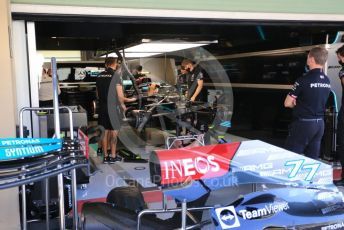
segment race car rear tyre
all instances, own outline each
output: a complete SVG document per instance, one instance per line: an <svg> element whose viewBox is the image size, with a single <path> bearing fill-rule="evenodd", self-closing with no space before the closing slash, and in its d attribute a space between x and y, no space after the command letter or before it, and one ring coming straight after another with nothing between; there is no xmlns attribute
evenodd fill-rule
<svg viewBox="0 0 344 230"><path fill-rule="evenodd" d="M147 207L144 201L144 198L140 190L135 186L129 186L127 187L117 187L111 190L108 195L107 198L106 202L109 203L114 204L116 207L137 213L146 208L148 208Z"/></svg>

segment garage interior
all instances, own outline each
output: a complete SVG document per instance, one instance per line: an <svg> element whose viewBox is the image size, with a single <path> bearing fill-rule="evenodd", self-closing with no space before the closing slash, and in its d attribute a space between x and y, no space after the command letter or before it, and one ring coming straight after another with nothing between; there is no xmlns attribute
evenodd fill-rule
<svg viewBox="0 0 344 230"><path fill-rule="evenodd" d="M291 85L297 77L301 76L304 72L307 50L301 48L310 46L334 42L338 32L343 29L339 23L315 22L251 21L240 20L234 21L217 20L165 19L129 18L59 17L31 16L31 20L35 21L37 50L77 50L82 51L81 60L77 65L84 66L82 62L93 63L101 68L103 60L99 57L116 49L121 50L141 43L143 39L157 41L168 39L192 42L203 41L216 41L216 42L202 47L218 59L226 72L231 83L235 83L232 88L234 96L233 100L234 106L233 110L232 125L228 132L250 139L260 139L282 147L287 133L287 123L291 120L290 110L283 108L283 101L288 91L287 85ZM176 51L153 56L155 58L162 58L175 57L177 68L182 59ZM245 84L260 84L260 87L241 87ZM13 15L14 19L26 18L22 15ZM277 88L263 87L270 84L277 85ZM257 56L254 52L263 52L262 56ZM239 54L245 58L234 58ZM282 53L276 55L272 50ZM61 64L69 66L74 64ZM300 49L295 52L295 47ZM235 87L238 83L240 87Z"/></svg>
<svg viewBox="0 0 344 230"><path fill-rule="evenodd" d="M282 148L287 134L288 124L291 120L291 110L283 108L284 99L295 79L304 73L307 52L311 46L335 42L338 32L344 29L339 23L311 22L289 22L277 21L273 22L253 21L231 21L171 19L123 18L61 17L56 17L14 14L12 19L17 20L23 19L35 22L37 51L64 51L73 50L81 51L81 61L62 62L58 63L58 68L84 68L88 66L102 68L104 59L100 57L115 50L122 50L141 43L145 39L153 41L168 40L180 40L189 42L216 41L202 47L219 61L229 78L224 80L232 82L233 103L232 108L231 125L226 132L231 135L248 139L258 139ZM143 165L139 162L126 167L127 172L117 173L125 167L116 165L110 169L104 168L99 157L95 157L94 162L101 171L112 174L114 170L121 178L130 177ZM174 59L176 67L180 67L182 57L193 54L198 48L173 52L155 55L149 58ZM98 184L89 185L88 191L78 191L78 196L86 200L97 197L102 197L109 191L92 191L91 186L98 188ZM94 87L90 93L90 97L80 99L87 109L89 125L93 125L96 120L87 104L94 99ZM129 69L140 63L140 59L128 57ZM141 159L147 159L149 150L145 149L141 154ZM127 179L119 186L136 182ZM216 83L210 79L207 86L211 90L211 84ZM60 98L63 104L65 99L62 91ZM103 183L98 173L96 176L99 183ZM162 148L161 143L149 143L155 145ZM74 101L65 105L76 105ZM65 78L62 83L69 82ZM142 174L142 181L146 175ZM151 187L145 183L144 187ZM166 76L161 76L162 81ZM31 229L37 229L36 225Z"/></svg>

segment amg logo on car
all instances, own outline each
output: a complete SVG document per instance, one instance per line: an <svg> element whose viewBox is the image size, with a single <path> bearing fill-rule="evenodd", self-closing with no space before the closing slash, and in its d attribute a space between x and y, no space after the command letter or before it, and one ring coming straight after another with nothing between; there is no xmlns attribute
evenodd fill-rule
<svg viewBox="0 0 344 230"><path fill-rule="evenodd" d="M286 202L278 202L274 203L267 205L266 204L264 208L257 209L252 211L242 210L240 210L239 213L244 219L248 219L249 220L255 218L262 217L277 213L289 209L288 203Z"/></svg>
<svg viewBox="0 0 344 230"><path fill-rule="evenodd" d="M261 170L272 169L273 167L273 163L261 163L263 164L251 165L245 165L240 167L241 170L244 171L252 171Z"/></svg>
<svg viewBox="0 0 344 230"><path fill-rule="evenodd" d="M276 170L269 171L265 171L259 172L259 175L262 176L267 176L265 177L280 175L284 175L289 174L291 170L289 169L274 169Z"/></svg>
<svg viewBox="0 0 344 230"><path fill-rule="evenodd" d="M333 230L340 229L344 229L344 222L340 222L342 223L338 223L322 227L321 226L321 230Z"/></svg>
<svg viewBox="0 0 344 230"><path fill-rule="evenodd" d="M275 147L270 147L266 148L258 147L258 148L251 149L253 148L247 149L242 149L238 150L238 154L241 156L251 156L259 154L263 154L279 152L281 151L281 148Z"/></svg>

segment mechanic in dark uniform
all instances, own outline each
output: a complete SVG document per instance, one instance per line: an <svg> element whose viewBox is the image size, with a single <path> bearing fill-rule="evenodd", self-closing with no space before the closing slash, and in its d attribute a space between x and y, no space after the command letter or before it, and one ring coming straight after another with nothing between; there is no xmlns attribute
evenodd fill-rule
<svg viewBox="0 0 344 230"><path fill-rule="evenodd" d="M343 44L336 52L338 59L339 64L343 67L341 69L339 72L339 78L341 82L342 90L342 98L341 107L338 115L337 122L337 156L339 159L341 163L342 167L342 179L340 182L343 186L344 184L344 134L344 46Z"/></svg>
<svg viewBox="0 0 344 230"><path fill-rule="evenodd" d="M137 65L139 66L136 66L134 70L132 71L132 75L133 75L135 79L143 78L147 76L146 75L142 73L143 67L141 65Z"/></svg>
<svg viewBox="0 0 344 230"><path fill-rule="evenodd" d="M293 117L294 119L290 126L289 133L286 142L286 148L291 151L301 154L305 154L306 156L314 159L318 159L320 155L321 140L324 132L324 119L326 104L331 90L330 81L323 71L323 67L327 61L328 53L326 49L320 47L311 48L307 58L307 64L310 70L307 74L297 79L292 89L287 96L284 103L285 107L293 108Z"/></svg>
<svg viewBox="0 0 344 230"><path fill-rule="evenodd" d="M181 116L181 119L185 121L195 128L203 133L207 132L208 128L208 124L203 120L198 118L197 114L198 106L196 102L201 102L205 103L207 101L204 87L203 86L204 76L201 67L198 65L194 65L192 61L188 59L184 59L181 64L181 68L185 70L187 85L187 90L186 97L191 103L187 103L187 106L190 105L193 112ZM197 107L191 107L194 103Z"/></svg>
<svg viewBox="0 0 344 230"><path fill-rule="evenodd" d="M187 78L186 80L187 75L186 77L187 72L183 66L181 66L179 75L177 77L177 84L178 84L182 85L187 84Z"/></svg>
<svg viewBox="0 0 344 230"><path fill-rule="evenodd" d="M124 97L122 82L121 77L115 72L117 68L117 59L112 57L108 57L105 61L106 70L99 74L97 78L96 85L99 102L99 111L98 124L104 127L105 131L104 135L102 139L102 146L104 157L104 163L114 163L115 161L119 161L122 159L116 154L117 140L118 133L122 122L122 111L126 110L124 102L131 102L136 100L136 98L128 98ZM111 157L107 150L108 145L110 145L111 153Z"/></svg>
<svg viewBox="0 0 344 230"><path fill-rule="evenodd" d="M206 97L203 86L203 75L202 70L199 66L195 66L191 60L187 59L186 59L182 61L181 65L183 69L187 72L187 83L188 87L187 98L192 102L199 101L206 102Z"/></svg>

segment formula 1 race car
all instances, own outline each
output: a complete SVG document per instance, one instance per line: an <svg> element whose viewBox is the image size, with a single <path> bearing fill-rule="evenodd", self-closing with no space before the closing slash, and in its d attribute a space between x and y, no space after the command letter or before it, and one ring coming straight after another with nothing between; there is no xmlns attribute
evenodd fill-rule
<svg viewBox="0 0 344 230"><path fill-rule="evenodd" d="M172 197L177 206L169 209L164 202L161 209L142 208L136 212L129 212L121 208L116 202L85 204L82 213L82 229L173 229L177 228L188 229L338 229L344 229L344 197L342 193L332 182L332 166L260 141L255 140L226 144L221 144L197 147L154 151L151 155L149 164L151 181L160 188L164 196L163 202ZM160 213L175 213L171 218L163 220L154 215Z"/></svg>

